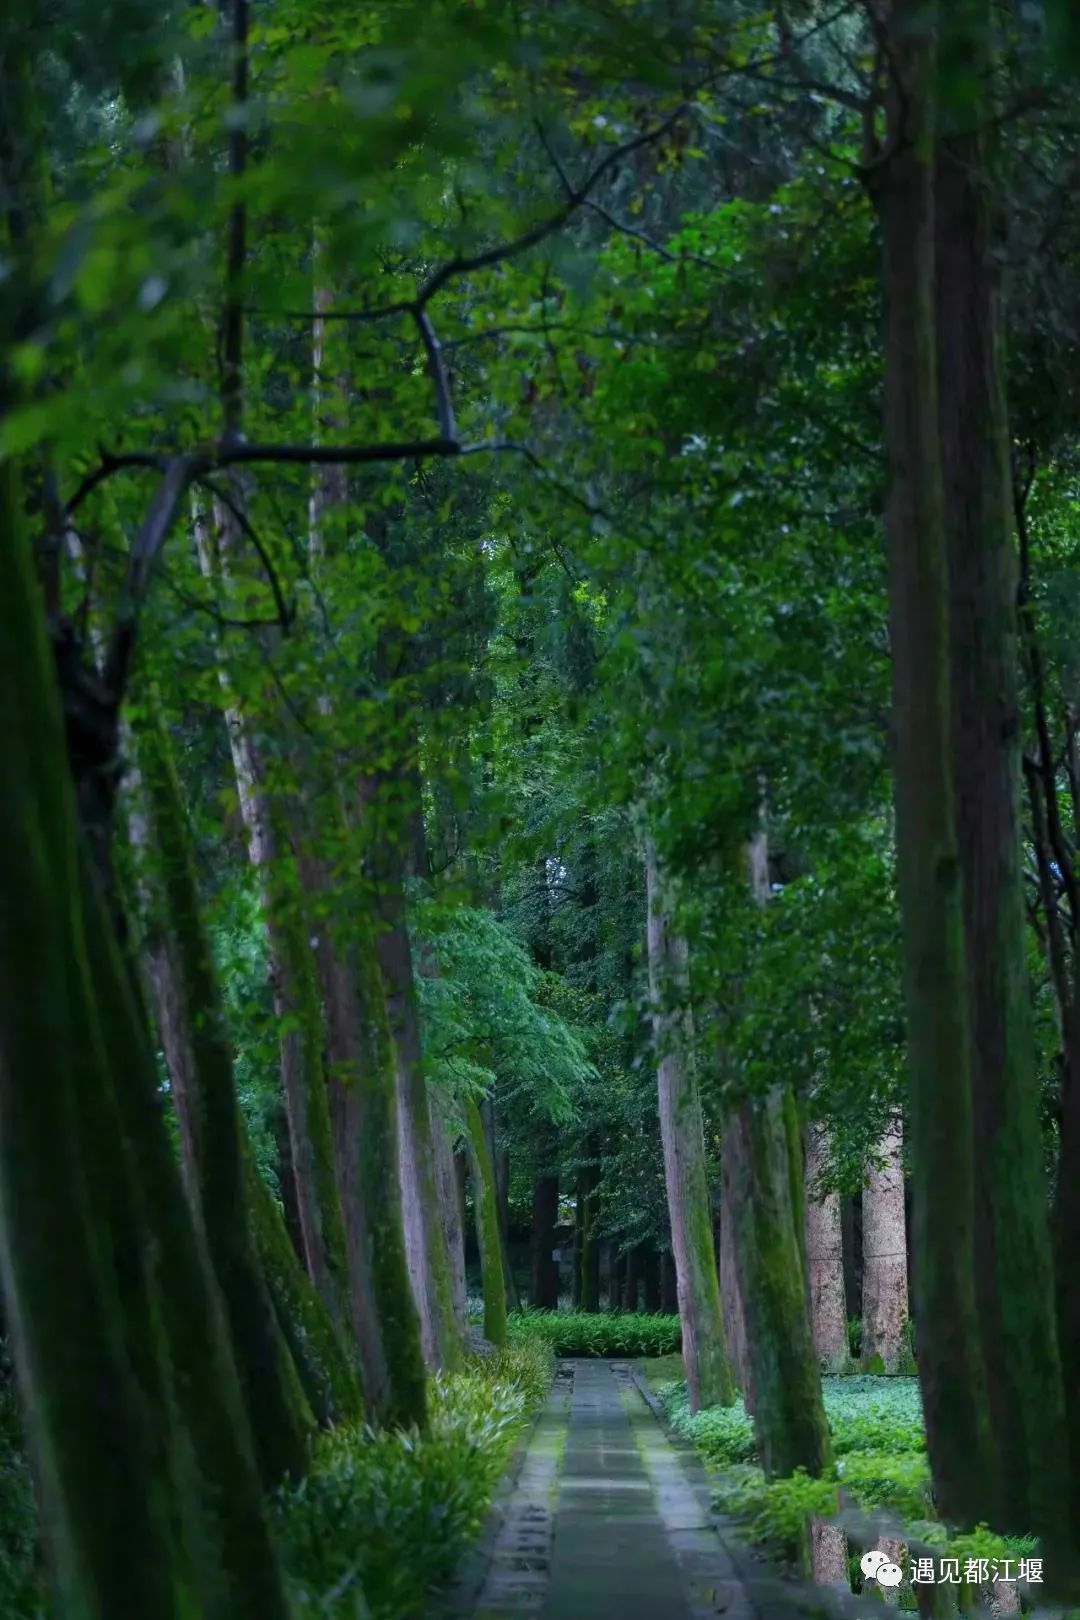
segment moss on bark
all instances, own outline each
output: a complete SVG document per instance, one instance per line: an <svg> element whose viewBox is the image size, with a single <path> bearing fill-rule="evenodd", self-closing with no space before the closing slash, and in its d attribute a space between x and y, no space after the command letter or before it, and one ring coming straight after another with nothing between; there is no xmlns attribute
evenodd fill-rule
<svg viewBox="0 0 1080 1620"><path fill-rule="evenodd" d="M238 1370L264 1485L270 1490L286 1477L298 1478L306 1468L312 1418L261 1271L250 1218L244 1147L227 1030L209 942L202 921L191 846L168 737L151 700L146 721L137 728L138 753L158 857L159 877L165 908L164 926L171 933L190 1065L190 1090L184 1102L192 1117L183 1138L195 1155L188 1177L197 1194L201 1223L227 1315Z"/></svg>
<svg viewBox="0 0 1080 1620"><path fill-rule="evenodd" d="M762 1464L769 1477L786 1475L801 1467L818 1476L831 1459L819 1368L809 1319L801 1214L801 1148L794 1137L799 1157L798 1173L792 1164L791 1135L793 1100L774 1090L766 1099L748 1099L729 1115L725 1125L725 1159L731 1175L731 1207L734 1213L740 1287L754 1395L754 1422Z"/></svg>
<svg viewBox="0 0 1080 1620"><path fill-rule="evenodd" d="M465 1104L467 1139L473 1185L474 1210L478 1245L480 1253L484 1304L484 1336L501 1349L507 1342L507 1313L495 1176L482 1115L476 1101L470 1097Z"/></svg>

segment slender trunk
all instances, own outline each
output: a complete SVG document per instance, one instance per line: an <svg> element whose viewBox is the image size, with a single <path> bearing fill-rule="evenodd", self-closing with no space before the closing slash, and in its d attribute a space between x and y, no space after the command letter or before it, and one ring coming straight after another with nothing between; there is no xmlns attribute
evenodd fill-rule
<svg viewBox="0 0 1080 1620"><path fill-rule="evenodd" d="M581 1309L582 1291L583 1229L584 1229L585 1197L583 1191L583 1172L579 1169L575 1184L575 1197L572 1260L571 1293L571 1306L575 1311Z"/></svg>
<svg viewBox="0 0 1080 1620"><path fill-rule="evenodd" d="M559 1267L553 1256L558 1216L559 1184L557 1175L546 1174L537 1177L534 1186L531 1233L531 1269L529 1302L534 1308L558 1309Z"/></svg>
<svg viewBox="0 0 1080 1620"><path fill-rule="evenodd" d="M846 1368L849 1357L843 1263L843 1251L839 1194L834 1192L821 1193L818 1184L827 1164L827 1145L824 1128L819 1124L811 1124L806 1134L806 1252L812 1328L815 1350L823 1370L839 1373Z"/></svg>
<svg viewBox="0 0 1080 1620"><path fill-rule="evenodd" d="M250 859L258 881L267 936L268 964L275 1016L281 1029L280 1059L294 1183L305 1259L309 1275L334 1318L341 1323L347 1318L348 1278L345 1239L334 1176L328 1106L323 1069L323 1029L310 950L300 914L298 893L290 875L282 846L280 818L270 800L263 757L250 718L235 702L228 670L223 662L219 672L226 701L225 717L242 815L247 832ZM196 509L194 531L203 576L216 585L223 574L222 561L204 515ZM224 542L228 535L229 515L219 508L216 521Z"/></svg>
<svg viewBox="0 0 1080 1620"><path fill-rule="evenodd" d="M615 1245L611 1242L609 1250L608 1291L608 1311L618 1311L622 1309L622 1304L627 1263L627 1255L623 1252L616 1252Z"/></svg>
<svg viewBox="0 0 1080 1620"><path fill-rule="evenodd" d="M644 1252L642 1258L642 1277L644 1310L651 1314L658 1313L662 1309L660 1257L654 1244L650 1242L644 1246Z"/></svg>
<svg viewBox="0 0 1080 1620"><path fill-rule="evenodd" d="M305 1471L310 1418L292 1359L281 1333L260 1266L248 1211L244 1137L237 1103L230 1046L212 957L201 914L191 846L168 740L159 717L153 715L136 733L143 797L149 816L146 880L152 885L151 864L156 865L164 908L154 981L166 1052L173 1050L176 1077L184 1081L174 1088L188 1179L225 1308L264 1485L271 1490L286 1476L297 1478Z"/></svg>
<svg viewBox="0 0 1080 1620"><path fill-rule="evenodd" d="M511 1311L519 1308L520 1302L512 1269L509 1242L509 1204L510 1160L508 1148L498 1146L497 1120L493 1101L489 1097L480 1107L487 1134L490 1154L495 1173L496 1203L498 1216L502 1267L507 1294L507 1310Z"/></svg>
<svg viewBox="0 0 1080 1620"><path fill-rule="evenodd" d="M931 16L922 0L895 0L890 23L889 154L872 168L872 188L882 225L886 379L885 436L889 478L886 524L889 548L897 860L907 1032L920 1376L929 1455L941 1512L948 1519L971 1522L981 1516L990 1466L974 1288L972 1109L960 864L956 841L947 614L948 584L940 462L934 317L933 85L936 63Z"/></svg>
<svg viewBox="0 0 1080 1620"><path fill-rule="evenodd" d="M637 1312L640 1307L641 1271L642 1254L640 1245L634 1244L628 1251L626 1257L626 1266L621 1303L624 1311Z"/></svg>
<svg viewBox="0 0 1080 1620"><path fill-rule="evenodd" d="M579 1170L577 1195L579 1226L579 1258L578 1273L580 1289L579 1306L583 1312L594 1313L600 1311L600 1242L596 1234L599 1188L601 1176L598 1161L600 1148L597 1138L592 1134L585 1145L590 1158Z"/></svg>
<svg viewBox="0 0 1080 1620"><path fill-rule="evenodd" d="M506 1344L507 1326L505 1283L502 1272L502 1252L499 1234L495 1173L491 1158L487 1135L479 1106L470 1098L466 1103L467 1139L474 1196L476 1231L481 1264L484 1306L484 1336L492 1344L502 1348Z"/></svg>
<svg viewBox="0 0 1080 1620"><path fill-rule="evenodd" d="M667 1315L678 1315L678 1297L676 1268L673 1254L668 1248L661 1252L660 1263L661 1310Z"/></svg>
<svg viewBox="0 0 1080 1620"><path fill-rule="evenodd" d="M908 1313L908 1288L901 1116L895 1115L878 1148L880 1163L870 1167L862 1201L863 1272L862 1365L867 1371L894 1373L900 1371L906 1359L905 1326Z"/></svg>
<svg viewBox="0 0 1080 1620"><path fill-rule="evenodd" d="M665 895L652 842L646 841L645 860L648 913L648 961L654 1037L658 1066L659 1109L668 1207L677 1277L683 1353L692 1412L717 1403L732 1404L734 1393L725 1344L724 1326L711 1224L702 1116L695 1069L693 1025L689 1001L688 953L685 939L676 931L670 900Z"/></svg>
<svg viewBox="0 0 1080 1620"><path fill-rule="evenodd" d="M719 1256L719 1278L726 1334L735 1380L742 1393L746 1412L752 1414L754 1406L752 1378L738 1265L732 1153L729 1144L729 1135L725 1133L721 1151L721 1242Z"/></svg>
<svg viewBox="0 0 1080 1620"><path fill-rule="evenodd" d="M1000 1503L984 1495L984 1514L1002 1530L1059 1533L1069 1474L1060 1441L1065 1405L1055 1319L1054 1281L1034 1058L1020 838L1020 767L1015 554L996 262L992 232L986 93L994 25L991 0L969 0L950 10L949 25L969 56L974 102L952 117L944 107L936 173L935 225L938 381L945 521L950 560L953 727L957 816L968 970L974 1139L974 1245L976 1293L990 1430L999 1458ZM1065 1347L1070 1366L1080 1341Z"/></svg>
<svg viewBox="0 0 1080 1620"><path fill-rule="evenodd" d="M432 1102L432 1122L440 1213L450 1259L454 1317L458 1333L463 1336L466 1328L466 1285L464 1235L461 1192L450 1125L437 1101Z"/></svg>

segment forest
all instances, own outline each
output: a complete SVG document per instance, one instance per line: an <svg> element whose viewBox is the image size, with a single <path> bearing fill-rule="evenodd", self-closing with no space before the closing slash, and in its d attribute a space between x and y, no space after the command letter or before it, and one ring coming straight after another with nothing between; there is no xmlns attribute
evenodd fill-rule
<svg viewBox="0 0 1080 1620"><path fill-rule="evenodd" d="M0 48L0 1617L11 1620L753 1620L768 1616L1080 1614L1080 215L1080 14L1069 0L280 0L4 0Z"/></svg>

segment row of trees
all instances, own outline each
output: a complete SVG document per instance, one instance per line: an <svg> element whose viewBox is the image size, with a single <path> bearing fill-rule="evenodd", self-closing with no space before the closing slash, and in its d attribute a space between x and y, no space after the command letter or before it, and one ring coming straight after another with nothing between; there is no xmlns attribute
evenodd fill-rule
<svg viewBox="0 0 1080 1620"><path fill-rule="evenodd" d="M265 1493L305 1469L315 1428L353 1419L424 1424L426 1370L459 1365L466 1344L462 1181L471 1185L489 1338L506 1333L506 1150L535 1210L534 1296L551 1297L550 1231L572 1184L581 1304L597 1302L600 1232L671 1250L692 1403L749 1398L767 1471L820 1473L830 1458L819 1373L845 1350L838 1201L864 1185L864 1354L892 1362L904 1325L900 1114L913 1203L913 1313L935 1491L944 1517L1039 1534L1063 1586L1074 1568L1080 1435L1068 1380L1080 1307L1066 1264L1074 1221L1075 687L1068 622L1073 512L1068 86L1031 8L921 3L696 7L426 8L199 7L97 14L21 0L0 25L0 162L5 203L0 688L7 695L0 923L0 1236L5 1302L60 1609L75 1616L287 1614Z"/></svg>

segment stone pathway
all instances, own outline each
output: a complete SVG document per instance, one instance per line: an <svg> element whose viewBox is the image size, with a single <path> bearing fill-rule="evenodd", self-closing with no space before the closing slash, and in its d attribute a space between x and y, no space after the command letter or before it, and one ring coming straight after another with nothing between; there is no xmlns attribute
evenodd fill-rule
<svg viewBox="0 0 1080 1620"><path fill-rule="evenodd" d="M566 1394L566 1376L560 1378L535 1430L493 1544L491 1563L473 1620L712 1620L753 1620L754 1612L731 1558L710 1521L707 1493L696 1487L625 1369L608 1362L580 1361L572 1364L572 1393Z"/></svg>

